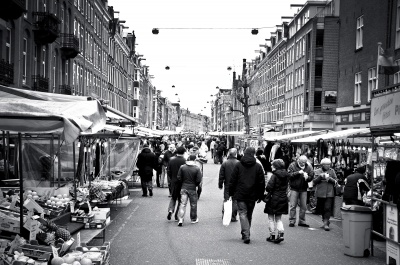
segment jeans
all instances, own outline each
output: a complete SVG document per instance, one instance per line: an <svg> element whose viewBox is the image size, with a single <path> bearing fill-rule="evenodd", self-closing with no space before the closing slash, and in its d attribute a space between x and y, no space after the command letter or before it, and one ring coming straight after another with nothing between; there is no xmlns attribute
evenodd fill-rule
<svg viewBox="0 0 400 265"><path fill-rule="evenodd" d="M196 220L197 218L197 203L198 197L196 190L190 190L182 189L181 192L181 203L179 207L178 217L179 221L183 221L185 215L186 207L188 200L190 201L190 216L191 220Z"/></svg>
<svg viewBox="0 0 400 265"><path fill-rule="evenodd" d="M147 190L149 190L149 191L153 189L152 182L152 180L149 181L145 181L141 180L141 185L143 193L143 195L147 195Z"/></svg>
<svg viewBox="0 0 400 265"><path fill-rule="evenodd" d="M281 233L285 232L284 231L283 223L281 219L282 215L281 214L271 215L269 213L268 217L269 223L269 230L271 235L276 235L275 229L276 230Z"/></svg>
<svg viewBox="0 0 400 265"><path fill-rule="evenodd" d="M301 192L291 190L290 199L290 207L289 222L293 225L296 221L296 208L299 200L300 202L299 223L302 224L306 224L305 217L307 206L306 201L307 203L307 191Z"/></svg>
<svg viewBox="0 0 400 265"><path fill-rule="evenodd" d="M178 214L181 203L181 198L180 196L177 198L173 198L173 196L170 200L169 206L168 208L168 212L172 212L173 214L175 211L175 219L178 220ZM176 209L175 210L176 202L178 202Z"/></svg>
<svg viewBox="0 0 400 265"><path fill-rule="evenodd" d="M252 218L253 211L255 206L255 201L241 201L237 200L238 209L240 222L241 226L241 230L242 238L245 239L249 239L250 237L250 230Z"/></svg>
<svg viewBox="0 0 400 265"><path fill-rule="evenodd" d="M160 180L160 187L163 188L164 188L165 182L165 177L167 173L167 167L163 165L161 166L162 168Z"/></svg>

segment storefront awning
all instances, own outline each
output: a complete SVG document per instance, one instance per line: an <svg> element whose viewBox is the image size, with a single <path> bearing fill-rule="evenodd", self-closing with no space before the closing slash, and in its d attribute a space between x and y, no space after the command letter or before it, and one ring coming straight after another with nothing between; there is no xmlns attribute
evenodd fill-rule
<svg viewBox="0 0 400 265"><path fill-rule="evenodd" d="M109 106L105 106L106 112L107 110L106 114L108 118L120 120L127 120L134 123L137 123L137 120L133 117L130 116L115 109Z"/></svg>
<svg viewBox="0 0 400 265"><path fill-rule="evenodd" d="M269 141L290 141L294 142L294 139L303 138L309 136L315 135L319 135L327 133L327 130L323 130L321 131L304 131L290 134L282 135L276 135L264 137L264 140Z"/></svg>
<svg viewBox="0 0 400 265"><path fill-rule="evenodd" d="M323 139L321 140L338 139L342 139L368 133L370 133L370 129L368 128L363 128L359 129L350 129L339 131L335 131L324 134L302 138L290 141L293 143L317 143L318 140Z"/></svg>

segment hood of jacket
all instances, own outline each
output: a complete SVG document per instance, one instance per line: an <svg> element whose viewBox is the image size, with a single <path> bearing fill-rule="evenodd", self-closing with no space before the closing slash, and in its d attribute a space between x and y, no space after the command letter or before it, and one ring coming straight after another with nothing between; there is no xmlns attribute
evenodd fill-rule
<svg viewBox="0 0 400 265"><path fill-rule="evenodd" d="M276 170L272 173L274 174L279 178L284 178L288 177L288 174L286 170L282 169L277 169L279 170Z"/></svg>
<svg viewBox="0 0 400 265"><path fill-rule="evenodd" d="M257 163L256 160L257 159L253 156L245 154L241 159L240 162L244 167L251 167Z"/></svg>
<svg viewBox="0 0 400 265"><path fill-rule="evenodd" d="M195 161L186 161L186 165L191 166L196 166L197 165Z"/></svg>
<svg viewBox="0 0 400 265"><path fill-rule="evenodd" d="M147 148L147 147L143 149L142 152L143 153L151 153L151 152L150 148Z"/></svg>

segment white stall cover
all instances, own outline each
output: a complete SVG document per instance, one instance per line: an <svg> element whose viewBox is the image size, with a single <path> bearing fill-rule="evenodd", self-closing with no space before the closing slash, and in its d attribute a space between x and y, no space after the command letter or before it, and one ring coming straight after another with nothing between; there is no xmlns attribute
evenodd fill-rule
<svg viewBox="0 0 400 265"><path fill-rule="evenodd" d="M324 140L333 139L338 139L357 136L358 135L370 133L370 129L368 128L362 128L358 129L350 129L339 131L335 131L324 134L302 138L290 141L293 143L316 143L320 139Z"/></svg>
<svg viewBox="0 0 400 265"><path fill-rule="evenodd" d="M290 134L282 135L276 135L268 136L264 137L264 140L271 141L287 141L299 138L303 138L307 136L325 134L323 133L327 133L327 130L323 130L321 131L303 131Z"/></svg>
<svg viewBox="0 0 400 265"><path fill-rule="evenodd" d="M89 132L94 133L104 128L106 121L106 116L104 110L98 101L67 101L63 102L25 99L21 98L10 98L0 98L0 130L25 133L53 133L62 135L63 139L68 143L72 142L78 137L80 132Z"/></svg>

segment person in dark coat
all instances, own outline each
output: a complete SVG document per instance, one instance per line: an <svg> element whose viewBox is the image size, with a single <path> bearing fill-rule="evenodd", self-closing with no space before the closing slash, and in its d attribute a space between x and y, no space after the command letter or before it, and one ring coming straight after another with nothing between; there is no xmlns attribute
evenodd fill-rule
<svg viewBox="0 0 400 265"><path fill-rule="evenodd" d="M249 244L250 242L250 231L252 216L256 201L259 202L263 199L265 184L264 172L262 167L263 166L256 162L255 153L255 147L249 147L245 150L244 154L239 163L236 164L233 170L229 187L229 196L234 198L232 199L237 201L242 237L244 243Z"/></svg>
<svg viewBox="0 0 400 265"><path fill-rule="evenodd" d="M181 190L181 182L177 179L178 172L180 167L186 163L186 159L184 157L186 150L182 145L176 149L176 156L172 157L169 162L167 171L168 177L171 182L171 197L168 209L168 214L167 219L170 220L173 213L175 211L175 220L178 221L178 216L179 206L181 202L181 198L180 194ZM178 201L178 205L175 210L176 202Z"/></svg>
<svg viewBox="0 0 400 265"><path fill-rule="evenodd" d="M160 181L163 169L163 155L165 151L165 147L164 144L160 144L159 146L158 144L158 148L156 148L155 154L157 158L158 164L157 162L157 166L156 173L157 173L156 177L156 181L157 187L161 187Z"/></svg>
<svg viewBox="0 0 400 265"><path fill-rule="evenodd" d="M163 164L165 168L168 168L168 166L170 159L174 156L176 151L175 146L174 144L170 144L168 147L168 150L164 153L164 157ZM171 197L172 190L171 187L171 180L168 174L167 175L167 179L170 197ZM161 177L161 182L164 183L164 177Z"/></svg>
<svg viewBox="0 0 400 265"><path fill-rule="evenodd" d="M366 167L367 166L361 166L356 169L354 174L349 175L345 180L345 184L344 188L343 199L344 203L348 205L359 205L363 206L364 204L362 198L364 194L370 190L370 189L367 178L365 177Z"/></svg>
<svg viewBox="0 0 400 265"><path fill-rule="evenodd" d="M156 155L151 151L148 144L144 144L141 152L138 156L137 162L136 165L139 170L139 175L141 179L141 185L143 193L142 195L143 197L147 197L147 190L149 191L149 195L153 197L153 189L152 184L153 170L156 170L158 162L157 159Z"/></svg>
<svg viewBox="0 0 400 265"><path fill-rule="evenodd" d="M258 149L256 153L256 157L261 163L263 167L265 174L267 173L267 169L269 169L269 165L267 164L269 164L264 154L262 149Z"/></svg>
<svg viewBox="0 0 400 265"><path fill-rule="evenodd" d="M271 162L272 176L268 183L265 190L270 194L266 195L271 197L265 206L264 213L268 213L270 235L267 239L268 243L269 242L279 243L284 240L284 229L283 224L281 219L283 214L288 214L288 204L287 191L289 176L285 168L285 162L281 159L276 159Z"/></svg>
<svg viewBox="0 0 400 265"><path fill-rule="evenodd" d="M229 198L229 185L231 177L231 175L235 166L239 162L236 157L237 155L237 148L233 148L229 150L229 152L228 157L226 161L224 161L220 168L219 175L219 181L218 186L221 191L224 187L224 202L228 200ZM235 199L232 203L232 214L231 221L236 223L237 219L236 220L237 212L237 202Z"/></svg>

